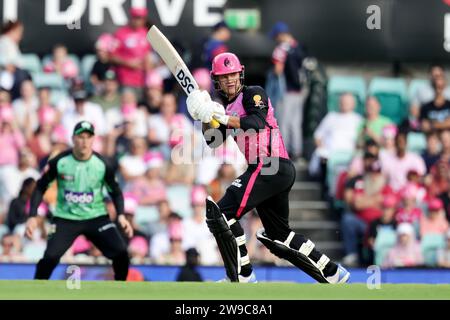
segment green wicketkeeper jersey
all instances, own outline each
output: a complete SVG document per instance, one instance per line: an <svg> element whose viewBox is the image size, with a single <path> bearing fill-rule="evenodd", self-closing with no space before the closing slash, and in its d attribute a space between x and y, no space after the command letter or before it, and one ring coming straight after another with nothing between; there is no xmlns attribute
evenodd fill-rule
<svg viewBox="0 0 450 320"><path fill-rule="evenodd" d="M44 170L43 176L38 180L36 189L31 199L30 214L35 215L43 194L51 182L56 180L58 192L56 210L52 213L56 217L73 220L86 220L107 214L104 202L103 190L104 185L113 199L114 203L119 214L123 212L123 197L119 187L115 179L115 173L110 164L100 155L94 152L88 160L84 161L77 160L73 155L72 149L62 153L49 161Z"/></svg>

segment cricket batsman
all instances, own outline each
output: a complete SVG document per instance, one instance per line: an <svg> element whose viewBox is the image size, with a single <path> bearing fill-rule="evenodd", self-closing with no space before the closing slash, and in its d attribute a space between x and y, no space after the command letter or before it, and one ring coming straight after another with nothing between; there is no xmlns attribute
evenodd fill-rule
<svg viewBox="0 0 450 320"><path fill-rule="evenodd" d="M228 280L234 282L257 282L246 250L246 237L238 220L247 212L256 207L264 228L258 231L256 236L274 255L287 260L321 283L346 283L351 275L345 268L332 262L327 256L316 249L314 242L302 235L292 231L289 226L289 193L295 181L296 170L287 153L278 126L270 100L261 87L244 85L244 68L235 54L227 52L218 55L213 59L211 74L215 89L223 96L225 105L212 101L207 91L195 90L189 95L187 101L188 110L193 119L203 121L203 134L208 145L213 148L218 147L230 133L248 162L248 169L227 188L225 195L216 205L209 196L207 202L207 222L209 229L215 237L224 263ZM206 125L214 118L221 124L216 130ZM267 170L275 165L277 170Z"/></svg>
<svg viewBox="0 0 450 320"><path fill-rule="evenodd" d="M37 264L34 279L49 279L54 269L63 255L79 235L85 235L107 258L111 259L114 272L115 280L126 280L129 266L129 258L126 245L117 228L115 223L110 220L104 203L103 187L105 186L112 199L118 215L118 223L128 237L133 237L133 228L124 216L124 202L122 193L115 179L115 172L111 165L99 154L93 151L92 147L94 140L94 127L90 122L80 121L74 128L72 139L74 147L62 153L48 161L41 178L37 181L37 185L31 197L29 217L26 224L26 237L31 238L37 226L37 209L42 200L43 195L51 182L56 180L58 189L56 209L53 213L52 229L49 233L47 247L43 257Z"/></svg>

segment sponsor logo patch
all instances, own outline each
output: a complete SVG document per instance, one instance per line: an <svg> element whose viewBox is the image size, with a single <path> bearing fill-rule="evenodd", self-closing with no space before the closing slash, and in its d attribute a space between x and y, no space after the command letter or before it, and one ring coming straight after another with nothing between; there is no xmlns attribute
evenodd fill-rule
<svg viewBox="0 0 450 320"><path fill-rule="evenodd" d="M60 177L61 180L70 181L74 181L74 176L70 175L61 174Z"/></svg>
<svg viewBox="0 0 450 320"><path fill-rule="evenodd" d="M71 203L80 204L87 204L92 203L94 199L94 195L93 192L77 192L66 190L64 190L64 198L67 202Z"/></svg>
<svg viewBox="0 0 450 320"><path fill-rule="evenodd" d="M264 102L263 104L262 97L259 95L254 95L253 98L253 100L255 104L255 106L260 108L264 107Z"/></svg>
<svg viewBox="0 0 450 320"><path fill-rule="evenodd" d="M238 188L242 187L241 180L242 179L235 179L232 184L234 186L238 187Z"/></svg>

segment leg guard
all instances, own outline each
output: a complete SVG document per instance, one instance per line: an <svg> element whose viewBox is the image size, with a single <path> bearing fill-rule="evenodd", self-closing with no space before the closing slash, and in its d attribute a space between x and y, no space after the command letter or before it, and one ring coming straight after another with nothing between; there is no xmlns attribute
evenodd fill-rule
<svg viewBox="0 0 450 320"><path fill-rule="evenodd" d="M210 231L214 236L217 242L218 247L222 257L228 278L233 282L240 282L238 277L240 270L240 253L236 239L231 230L227 221L221 212L217 204L213 201L211 197L206 198L206 222Z"/></svg>
<svg viewBox="0 0 450 320"><path fill-rule="evenodd" d="M260 241L275 255L290 262L316 280L321 283L330 283L323 274L323 270L330 259L323 254L317 263L316 263L308 257L314 247L314 243L309 240L303 244L298 251L289 247L290 242L295 234L292 231L285 242L269 239L262 228L256 234L257 239Z"/></svg>

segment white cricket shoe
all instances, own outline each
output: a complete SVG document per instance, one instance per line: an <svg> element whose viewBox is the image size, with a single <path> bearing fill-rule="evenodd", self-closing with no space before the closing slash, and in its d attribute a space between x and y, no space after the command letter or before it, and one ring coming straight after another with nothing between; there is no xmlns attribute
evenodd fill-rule
<svg viewBox="0 0 450 320"><path fill-rule="evenodd" d="M339 284L348 282L348 281L350 277L350 272L347 271L344 267L339 264L337 270L336 274L332 276L326 277L327 281L331 284Z"/></svg>

